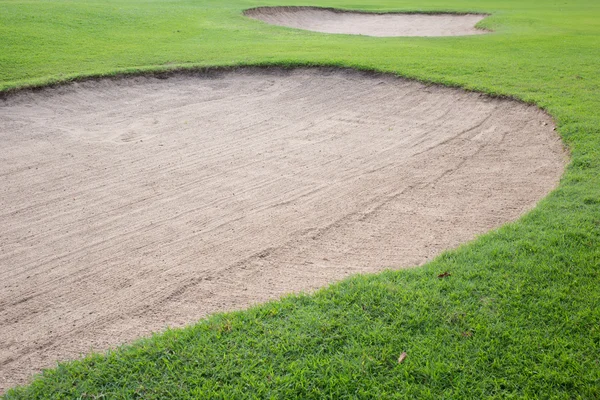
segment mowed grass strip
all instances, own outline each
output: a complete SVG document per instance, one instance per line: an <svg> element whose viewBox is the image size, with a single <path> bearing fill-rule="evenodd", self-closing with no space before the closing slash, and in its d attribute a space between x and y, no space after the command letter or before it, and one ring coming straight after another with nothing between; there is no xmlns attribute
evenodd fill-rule
<svg viewBox="0 0 600 400"><path fill-rule="evenodd" d="M600 51L600 2L584 1L550 3L535 1L390 1L314 1L302 4L379 11L430 11L484 12L492 15L480 24L496 32L480 36L445 38L378 38L323 34L271 26L242 17L244 8L268 5L299 5L289 0L117 1L0 1L0 89L7 90L86 77L164 69L249 65L330 65L384 71L422 80L518 98L541 106L555 118L559 132L570 149L572 160L559 187L525 217L416 269L353 277L309 296L294 296L241 312L217 315L185 329L169 331L107 353L63 364L38 376L30 385L9 391L4 398L301 398L600 398Z"/></svg>

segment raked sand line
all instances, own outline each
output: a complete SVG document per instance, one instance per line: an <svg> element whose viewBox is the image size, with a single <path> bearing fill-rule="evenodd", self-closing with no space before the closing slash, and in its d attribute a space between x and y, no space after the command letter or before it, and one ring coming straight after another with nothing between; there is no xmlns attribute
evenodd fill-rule
<svg viewBox="0 0 600 400"><path fill-rule="evenodd" d="M165 80L149 77L93 81L14 95L0 102L0 354L0 388L26 382L30 374L92 350L103 350L170 326L183 326L217 311L238 309L292 292L309 291L356 273L419 265L444 251L520 216L557 185L566 158L550 117L535 107L449 88L425 85L388 76L329 70L250 70L171 77Z"/></svg>
<svg viewBox="0 0 600 400"><path fill-rule="evenodd" d="M483 34L488 31L475 28L476 24L487 16L483 14L452 14L448 13L438 14L396 13L369 13L340 10L329 8L307 7L259 7L244 11L244 15L270 24L325 33L360 35L382 37L407 36L457 36Z"/></svg>

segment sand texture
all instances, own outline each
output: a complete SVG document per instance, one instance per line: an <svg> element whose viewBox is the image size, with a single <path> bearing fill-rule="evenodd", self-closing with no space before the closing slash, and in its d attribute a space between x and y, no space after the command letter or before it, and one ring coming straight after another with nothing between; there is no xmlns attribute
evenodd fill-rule
<svg viewBox="0 0 600 400"><path fill-rule="evenodd" d="M319 32L324 33L360 35L382 37L407 36L457 36L483 34L488 31L475 28L476 24L487 16L480 14L424 14L388 13L384 14L344 11L334 9L310 7L260 7L244 11L245 15L251 18L263 21L270 24Z"/></svg>
<svg viewBox="0 0 600 400"><path fill-rule="evenodd" d="M238 309L288 293L313 290L351 275L419 265L439 254L522 215L558 184L566 157L550 117L535 107L458 90L425 85L388 76L329 70L244 70L228 72L88 81L32 92L20 92L0 102L0 389L26 382L30 374L96 349L100 351L171 326L187 325L213 312Z"/></svg>

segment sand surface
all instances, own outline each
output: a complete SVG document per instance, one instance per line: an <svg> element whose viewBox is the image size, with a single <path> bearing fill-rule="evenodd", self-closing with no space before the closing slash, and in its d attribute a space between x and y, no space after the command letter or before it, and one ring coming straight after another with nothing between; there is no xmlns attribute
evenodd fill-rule
<svg viewBox="0 0 600 400"><path fill-rule="evenodd" d="M558 184L566 158L550 118L535 107L458 90L424 85L387 76L328 70L246 70L196 75L179 75L164 79L144 77L86 82L14 95L0 103L0 389L26 382L30 374L93 350L103 350L171 326L183 326L216 311L238 309L292 292L309 291L356 273L414 266L523 214Z"/></svg>
<svg viewBox="0 0 600 400"><path fill-rule="evenodd" d="M326 33L360 35L382 37L405 36L455 36L483 34L488 31L475 28L476 24L487 16L480 14L411 14L393 13L379 14L344 11L326 8L306 7L260 7L244 11L246 16L275 25Z"/></svg>

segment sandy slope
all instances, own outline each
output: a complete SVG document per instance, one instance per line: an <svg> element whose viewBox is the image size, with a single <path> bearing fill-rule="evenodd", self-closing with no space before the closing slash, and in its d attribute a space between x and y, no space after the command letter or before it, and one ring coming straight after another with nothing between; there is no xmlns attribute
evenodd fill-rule
<svg viewBox="0 0 600 400"><path fill-rule="evenodd" d="M487 31L475 28L476 24L486 16L479 14L467 14L463 15L451 14L411 14L393 13L379 14L344 11L333 9L310 7L260 7L244 11L246 16L275 25L326 33L360 35L382 37L405 36L456 36L482 34Z"/></svg>
<svg viewBox="0 0 600 400"><path fill-rule="evenodd" d="M292 72L248 70L204 76L178 76L167 79L145 78L88 82L13 96L0 105L0 389L25 382L30 374L92 350L102 350L170 326L182 326L215 311L237 309L291 292L315 289L354 273L418 265L440 253L521 215L556 185L563 169L565 155L550 118L534 107L507 100L494 100L478 94L348 71L298 70Z"/></svg>

